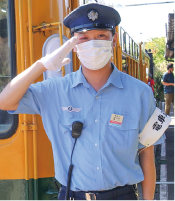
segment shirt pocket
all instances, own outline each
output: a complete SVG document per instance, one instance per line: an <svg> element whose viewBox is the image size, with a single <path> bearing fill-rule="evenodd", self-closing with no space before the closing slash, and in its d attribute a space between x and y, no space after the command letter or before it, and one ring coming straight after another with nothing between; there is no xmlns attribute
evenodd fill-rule
<svg viewBox="0 0 175 201"><path fill-rule="evenodd" d="M66 113L64 113L60 116L59 121L59 128L60 126L59 130L61 130L64 135L65 139L70 146L74 144L75 140L72 136L72 124L76 121L82 122L83 124L83 119L80 114ZM80 136L77 140L76 145L77 148L81 148L83 146L84 142L82 138L81 139L81 134Z"/></svg>
<svg viewBox="0 0 175 201"><path fill-rule="evenodd" d="M137 150L138 144L138 124L139 122L135 120L133 120L127 117L127 119L124 115L123 121L121 126L113 126L109 125L109 121L106 127L105 139L108 143L109 145L116 154L119 153L125 153L131 151L133 151L133 149Z"/></svg>

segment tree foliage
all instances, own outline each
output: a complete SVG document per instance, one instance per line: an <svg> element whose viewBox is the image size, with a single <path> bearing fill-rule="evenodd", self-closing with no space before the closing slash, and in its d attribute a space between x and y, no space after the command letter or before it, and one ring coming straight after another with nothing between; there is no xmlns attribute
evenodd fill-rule
<svg viewBox="0 0 175 201"><path fill-rule="evenodd" d="M163 101L164 99L164 95L163 86L162 82L163 72L159 70L156 70L154 77L155 85L154 84L155 97L157 101Z"/></svg>
<svg viewBox="0 0 175 201"><path fill-rule="evenodd" d="M156 67L158 67L163 68L164 71L164 65L165 67L166 65L166 61L164 56L165 54L165 37L157 38L156 36L155 38L151 38L150 41L145 44L145 49L151 49L151 50L153 54L153 61Z"/></svg>
<svg viewBox="0 0 175 201"><path fill-rule="evenodd" d="M156 100L161 101L165 100L164 99L164 96L162 80L163 73L167 70L166 69L167 62L164 56L165 56L165 45L166 45L165 41L165 37L157 38L156 36L155 38L151 38L150 41L145 44L145 49L149 50L150 49L153 54L154 70L154 79L155 83L154 87L155 95Z"/></svg>

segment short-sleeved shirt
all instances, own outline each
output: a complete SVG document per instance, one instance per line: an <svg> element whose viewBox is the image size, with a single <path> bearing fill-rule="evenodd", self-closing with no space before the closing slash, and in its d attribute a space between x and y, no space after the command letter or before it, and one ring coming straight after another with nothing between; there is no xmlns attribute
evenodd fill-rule
<svg viewBox="0 0 175 201"><path fill-rule="evenodd" d="M104 190L112 189L118 186L123 186L127 184L136 184L144 179L142 170L139 164L138 149L145 147L138 142L138 135L143 129L148 120L155 110L155 102L151 88L146 84L126 74L121 72L113 65L113 71L104 86L97 92L93 88L86 80L82 72L81 66L78 71L69 74L61 78L52 78L31 85L19 103L16 113L40 114L43 122L44 128L48 137L52 144L55 169L55 178L63 185L67 186L67 180L68 170L71 159L71 154L75 139L71 138L72 122L79 121L83 123L83 128L81 136L77 140L72 159L72 162L74 166L72 174L71 185L71 190L75 191ZM117 125L110 123L112 114L118 115L123 117L122 123ZM155 144L163 143L165 137L164 134Z"/></svg>
<svg viewBox="0 0 175 201"><path fill-rule="evenodd" d="M166 72L163 76L163 82L172 83L174 83L174 75L171 71L171 73ZM170 93L174 93L174 86L170 85L172 86L165 86L164 84L164 92L165 94Z"/></svg>

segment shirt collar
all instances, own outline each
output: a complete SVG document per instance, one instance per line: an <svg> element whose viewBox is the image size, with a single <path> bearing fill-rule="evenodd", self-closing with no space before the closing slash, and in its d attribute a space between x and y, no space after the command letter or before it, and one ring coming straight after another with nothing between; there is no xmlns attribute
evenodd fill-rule
<svg viewBox="0 0 175 201"><path fill-rule="evenodd" d="M82 84L86 87L89 88L89 85L86 80L82 72L82 67L81 65L78 71L77 70L73 81L71 88L75 87L80 84Z"/></svg>
<svg viewBox="0 0 175 201"><path fill-rule="evenodd" d="M109 84L113 84L114 86L119 88L123 88L123 85L121 77L121 73L113 63L111 63L113 70L109 78L108 79L107 83L104 85L108 86Z"/></svg>
<svg viewBox="0 0 175 201"><path fill-rule="evenodd" d="M113 85L119 88L123 88L123 86L121 78L121 73L116 67L113 63L111 63L113 70L109 78L108 79L107 83L104 85L107 86L110 84L114 84ZM81 65L79 69L76 73L76 77L74 77L74 80L72 86L71 86L72 88L77 86L77 85L82 83L86 88L89 88L89 85L84 76L82 72L82 67Z"/></svg>

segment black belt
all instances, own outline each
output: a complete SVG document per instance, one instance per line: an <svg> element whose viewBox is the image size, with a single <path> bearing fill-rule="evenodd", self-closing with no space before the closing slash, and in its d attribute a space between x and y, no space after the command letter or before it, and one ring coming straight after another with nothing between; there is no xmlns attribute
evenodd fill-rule
<svg viewBox="0 0 175 201"><path fill-rule="evenodd" d="M82 198L86 198L86 200L108 200L113 199L124 194L126 194L134 191L134 185L124 185L126 186L119 187L113 188L115 189L100 191L91 191L87 192L83 191L70 191L70 195L71 194L76 197ZM66 191L66 187L64 186L62 186L62 189Z"/></svg>

